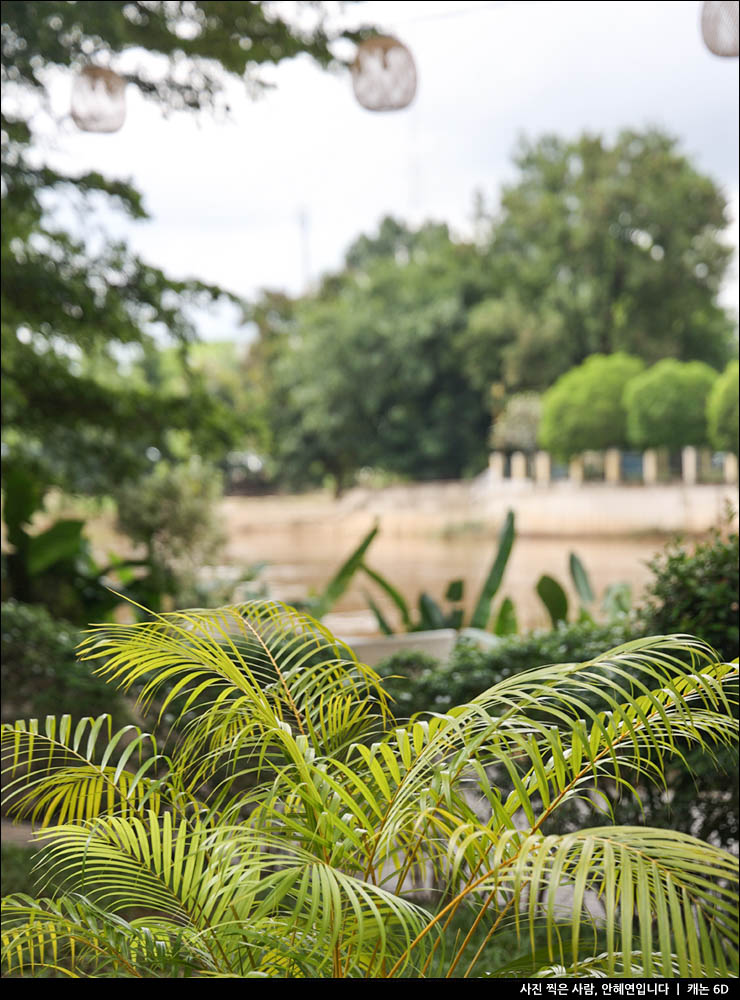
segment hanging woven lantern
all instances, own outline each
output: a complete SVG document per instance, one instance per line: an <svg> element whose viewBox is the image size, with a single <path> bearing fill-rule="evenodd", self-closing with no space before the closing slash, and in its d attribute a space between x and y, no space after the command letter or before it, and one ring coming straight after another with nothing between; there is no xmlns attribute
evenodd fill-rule
<svg viewBox="0 0 740 1000"><path fill-rule="evenodd" d="M118 131L124 123L126 113L125 100L126 81L111 69L89 65L81 70L73 84L71 98L71 115L76 125L83 131L108 133Z"/></svg>
<svg viewBox="0 0 740 1000"><path fill-rule="evenodd" d="M736 0L715 0L715 2L704 2L701 15L701 29L704 42L713 54L723 57L737 57L740 51L739 40L739 13L740 3Z"/></svg>
<svg viewBox="0 0 740 1000"><path fill-rule="evenodd" d="M383 111L400 110L408 106L415 96L417 84L416 70L413 58L408 48L393 37L378 36L365 40L359 45L355 61L352 67L353 89L358 102L365 108L372 111Z"/></svg>

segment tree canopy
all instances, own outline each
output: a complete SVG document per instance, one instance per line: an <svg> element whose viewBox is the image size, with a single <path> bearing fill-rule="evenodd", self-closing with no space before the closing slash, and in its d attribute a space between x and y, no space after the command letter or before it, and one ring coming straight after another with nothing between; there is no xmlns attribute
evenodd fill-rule
<svg viewBox="0 0 740 1000"><path fill-rule="evenodd" d="M248 3L181 2L9 2L3 4L2 43L2 204L4 224L2 239L2 408L4 459L35 466L42 481L94 492L146 468L148 447L168 455L171 429L187 430L195 449L215 456L244 431L244 425L209 395L198 373L188 370L184 351L196 335L189 309L208 304L225 292L197 281L174 281L130 251L126 245L106 237L94 247L86 232L71 232L47 210L50 194L62 195L91 215L102 203L137 220L146 216L140 195L129 185L94 172L64 173L48 165L36 137L39 120L49 120L48 86L52 67L73 73L90 64L115 67L117 57L128 50L144 50L127 82L166 111L210 112L223 104L224 80L237 76L258 87L260 66L307 53L324 67L333 61L325 4L304 3L300 28L278 4ZM164 339L181 347L186 390L165 391L154 374L147 385L116 378L121 355L152 358Z"/></svg>
<svg viewBox="0 0 740 1000"><path fill-rule="evenodd" d="M549 135L535 142L523 141L515 157L519 178L503 190L499 212L492 218L488 257L493 293L472 312L465 342L470 366L480 381L503 381L510 389L547 388L557 377L592 354L624 351L652 363L664 357L704 361L719 369L736 353L733 325L715 299L732 252L719 238L728 223L726 200L720 188L680 153L676 140L656 130L623 132L612 144L600 136L584 135L572 141Z"/></svg>
<svg viewBox="0 0 740 1000"><path fill-rule="evenodd" d="M325 280L319 291L294 303L288 320L284 312L263 311L262 349L269 353L264 375L270 385L267 407L278 465L287 481L297 485L320 481L328 473L340 490L357 470L370 465L416 479L453 478L483 468L486 462L488 415L487 392L471 385L461 367L455 340L465 324L469 304L480 297L480 262L474 246L453 243L445 226L430 223L415 232L391 219L383 221L376 240L363 236L349 249L343 271Z"/></svg>

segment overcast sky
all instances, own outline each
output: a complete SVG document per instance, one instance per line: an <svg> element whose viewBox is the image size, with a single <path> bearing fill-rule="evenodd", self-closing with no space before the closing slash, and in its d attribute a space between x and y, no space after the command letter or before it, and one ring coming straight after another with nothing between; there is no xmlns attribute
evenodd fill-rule
<svg viewBox="0 0 740 1000"><path fill-rule="evenodd" d="M661 127L679 138L682 150L726 191L733 217L730 241L738 243L738 59L715 58L705 47L699 31L699 2L411 2L366 2L345 19L375 23L407 43L416 61L419 82L417 98L407 111L381 114L364 111L354 99L349 75L324 73L303 57L272 71L276 87L255 103L239 87L232 101L231 123L197 122L183 115L167 119L128 87L128 119L119 134L81 134L70 123L60 136L57 159L73 170L98 169L109 175L130 178L143 193L152 221L121 229L145 258L177 277L192 276L217 283L248 297L264 286L299 292L307 279L338 266L349 242L390 213L417 222L426 218L448 221L457 232L466 232L476 189L494 205L502 183L512 179L511 154L519 136L536 137L548 131L572 138L585 129L613 136L622 128ZM59 78L52 97L59 111L68 103L71 80ZM722 300L737 310L737 263ZM204 324L206 335L218 336L228 324L226 318Z"/></svg>

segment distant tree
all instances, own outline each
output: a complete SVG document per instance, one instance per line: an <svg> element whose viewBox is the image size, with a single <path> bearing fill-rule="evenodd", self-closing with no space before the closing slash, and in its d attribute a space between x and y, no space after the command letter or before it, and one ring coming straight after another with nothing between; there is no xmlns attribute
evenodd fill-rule
<svg viewBox="0 0 740 1000"><path fill-rule="evenodd" d="M678 151L676 140L655 130L643 132L626 131L612 143L588 134L570 142L550 135L534 143L523 142L515 157L519 178L504 190L499 213L492 219L488 256L492 294L471 315L464 341L472 377L491 382L502 379L510 389L546 389L563 373L593 353L625 352L653 363L665 357L702 361L721 369L736 352L733 325L716 298L732 252L720 238L728 224L726 199L717 185Z"/></svg>
<svg viewBox="0 0 740 1000"><path fill-rule="evenodd" d="M710 367L700 362L685 363L671 359L665 359L635 377L625 388L624 403L627 413L627 426L630 442L639 447L663 447L678 449L689 445L700 446L708 444L707 401L718 374Z"/></svg>
<svg viewBox="0 0 740 1000"><path fill-rule="evenodd" d="M416 232L388 219L382 223L377 240L362 236L347 253L347 264L339 274L327 278L319 292L295 303L291 309L262 310L262 333L254 358L264 357L264 377L269 383L268 421L272 429L274 452L283 480L294 485L317 483L330 475L340 491L360 468L373 467L419 479L453 478L484 468L487 456L488 390L472 386L461 367L455 337L465 325L469 304L480 297L480 261L475 247L453 243L445 227L430 223Z"/></svg>
<svg viewBox="0 0 740 1000"><path fill-rule="evenodd" d="M643 363L640 359L619 352L611 355L593 355L582 364L563 375L544 396L539 438L542 447L561 458L567 458L584 451L626 446L627 440L627 420L623 402L625 386L642 371Z"/></svg>
<svg viewBox="0 0 740 1000"><path fill-rule="evenodd" d="M2 404L4 460L35 467L40 480L76 490L101 491L148 468L147 448L169 456L172 429L190 434L193 448L212 458L229 447L243 428L232 412L209 393L202 377L186 365L186 348L196 335L188 310L194 305L205 306L223 292L197 281L173 281L116 240L71 232L46 209L60 195L89 219L100 206L135 218L146 217L140 196L130 185L92 173L70 174L50 166L36 134L37 121L49 123L47 87L53 68L75 73L88 63L115 68L118 55L135 49L144 53L127 81L166 111L209 112L224 105L224 84L228 78L243 78L251 88L259 86L258 68L306 53L324 67L333 61L330 44L337 35L328 29L326 5L253 3L169 2L9 2L2 6L2 306ZM184 385L173 391L163 389L154 358L163 333L180 349ZM135 384L116 376L122 351L149 361L150 380Z"/></svg>
<svg viewBox="0 0 740 1000"><path fill-rule="evenodd" d="M562 370L562 357L567 335L563 317L556 309L533 310L531 304L523 305L514 288L503 291L499 297L485 299L471 309L466 326L458 339L461 355L461 363L472 384L482 388L498 383L511 390L541 390L547 388Z"/></svg>
<svg viewBox="0 0 740 1000"><path fill-rule="evenodd" d="M730 363L714 384L707 400L707 418L710 443L717 449L729 451L738 456L739 444L739 406L740 382L739 378L740 366L737 360Z"/></svg>

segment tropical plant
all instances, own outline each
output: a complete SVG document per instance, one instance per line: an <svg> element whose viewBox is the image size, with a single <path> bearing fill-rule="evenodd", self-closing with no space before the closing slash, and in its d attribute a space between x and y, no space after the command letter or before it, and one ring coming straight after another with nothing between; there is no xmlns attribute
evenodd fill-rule
<svg viewBox="0 0 740 1000"><path fill-rule="evenodd" d="M461 578L450 581L445 593L445 599L450 605L445 611L426 591L420 594L418 600L418 616L414 621L407 603L402 595L383 575L372 569L363 560L360 567L388 596L399 611L405 631L409 632L442 629L461 629L464 624L464 609L461 605L465 592L465 582ZM513 511L509 510L500 531L495 556L477 599L469 621L469 627L485 630L491 623L493 600L500 587L515 538L515 521ZM509 634L517 629L515 608L511 599L506 597L500 606L491 630L498 635ZM366 598L381 631L387 635L393 634L393 629L377 604L370 595L366 594Z"/></svg>
<svg viewBox="0 0 740 1000"><path fill-rule="evenodd" d="M108 616L121 599L106 586L111 572L132 567L140 562L116 558L107 566L100 566L92 554L90 543L84 534L85 523L82 519L60 518L44 530L34 533L29 529L34 515L43 510L45 487L31 468L12 463L5 471L3 478L3 518L10 550L2 552L3 597L15 599L21 602L45 604L54 616L84 625L92 616L98 618Z"/></svg>
<svg viewBox="0 0 740 1000"><path fill-rule="evenodd" d="M329 612L334 605L346 591L357 572L363 569L363 558L379 531L379 525L375 524L341 565L321 591L311 593L308 598L302 601L293 603L296 608L306 612L319 619Z"/></svg>
<svg viewBox="0 0 740 1000"><path fill-rule="evenodd" d="M728 510L727 523L716 527L705 540L693 544L679 539L669 543L649 564L652 574L645 591L644 604L638 611L641 632L681 632L687 625L701 633L724 659L736 658L740 650L740 636L738 627L739 575L739 540L737 530L732 528L733 512ZM670 822L675 829L687 830L737 850L740 839L740 795L737 748L726 747L719 750L716 764L691 747L681 747L688 761L688 768L677 768L670 781L671 795L668 802L654 789L646 789L642 805L660 822Z"/></svg>
<svg viewBox="0 0 740 1000"><path fill-rule="evenodd" d="M553 628L557 627L559 623L567 621L569 606L568 596L560 583L549 575L543 573L536 586L536 590L550 617ZM579 620L593 620L593 606L596 600L596 595L589 575L576 553L572 552L569 555L569 570L572 582L580 603ZM628 583L619 582L608 585L602 596L601 609L610 620L629 612L631 605L631 587Z"/></svg>
<svg viewBox="0 0 740 1000"><path fill-rule="evenodd" d="M506 636L487 648L464 638L457 643L448 661L444 662L417 650L396 651L378 663L375 668L384 680L384 686L393 700L396 713L406 717L423 712L445 713L456 705L475 699L482 692L531 668L532 664L583 662L593 659L602 651L631 641L639 636L632 622L624 618L604 624L584 620L573 623L560 622L556 628Z"/></svg>
<svg viewBox="0 0 740 1000"><path fill-rule="evenodd" d="M16 894L4 901L3 956L9 975L32 975L49 968L77 978L381 978L479 974L725 976L737 971L737 859L723 850L674 831L600 825L564 835L549 832L560 805L578 796L589 806L602 783L635 766L658 781L676 738L709 747L730 743L736 734L730 710L737 665L720 664L707 645L685 636L638 640L586 662L530 669L446 713L401 724L393 718L380 679L317 623L281 604L262 603L156 617L152 622L95 627L81 648L82 658L99 661L101 673L122 686L140 685L145 706L167 689L161 710L184 696L181 740L174 755L163 757L153 737L131 729L111 737L106 718L21 723L3 728L10 808L37 823L43 849L38 869L43 899ZM521 932L524 954L505 968L479 968L481 948L509 923ZM469 906L468 932L446 949L444 930ZM419 894L420 872L435 892ZM509 774L504 785L491 780L492 770ZM591 894L600 901L599 917L589 911ZM531 948L543 928L544 948ZM589 707L599 697L604 711Z"/></svg>

